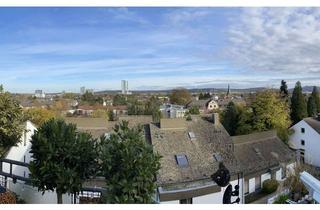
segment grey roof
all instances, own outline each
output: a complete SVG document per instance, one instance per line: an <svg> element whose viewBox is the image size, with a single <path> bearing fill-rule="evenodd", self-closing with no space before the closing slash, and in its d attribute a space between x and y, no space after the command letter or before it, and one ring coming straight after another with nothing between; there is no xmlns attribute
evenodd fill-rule
<svg viewBox="0 0 320 210"><path fill-rule="evenodd" d="M214 99L205 99L203 100L192 100L189 104L188 102L187 107L197 106L198 107L204 107L208 105L206 104L212 100Z"/></svg>
<svg viewBox="0 0 320 210"><path fill-rule="evenodd" d="M219 162L215 161L214 154L219 153L224 163L232 173L239 170L234 156L232 152L232 142L230 137L223 127L224 126L214 124L199 116L194 116L192 121L185 121L185 129L162 129L150 123L151 141L154 151L159 153L162 156L161 160L161 168L157 176L157 182L162 186L167 186L173 184L180 184L203 180L210 180L210 176L218 169ZM177 164L176 155L186 155L188 162L188 166L181 167ZM193 132L196 136L196 140L191 140L189 137L189 132Z"/></svg>
<svg viewBox="0 0 320 210"><path fill-rule="evenodd" d="M232 137L232 141L234 142L234 153L240 164L242 171L246 174L254 173L262 170L266 170L270 168L278 166L282 163L286 163L294 161L295 157L294 152L290 150L288 146L283 143L283 141L278 138L275 131L267 131L263 132L255 133L251 134Z"/></svg>
<svg viewBox="0 0 320 210"><path fill-rule="evenodd" d="M94 138L98 138L106 133L108 133L112 132L115 125L123 120L125 120L129 122L129 126L145 125L150 123L152 121L152 117L147 115L143 116L120 116L118 121L109 121L105 118L101 118L79 117L66 117L64 118L67 123L71 123L76 124L79 131L86 132L90 133Z"/></svg>
<svg viewBox="0 0 320 210"><path fill-rule="evenodd" d="M320 134L320 121L318 119L311 117L307 118L304 118L304 121L310 126L317 132Z"/></svg>

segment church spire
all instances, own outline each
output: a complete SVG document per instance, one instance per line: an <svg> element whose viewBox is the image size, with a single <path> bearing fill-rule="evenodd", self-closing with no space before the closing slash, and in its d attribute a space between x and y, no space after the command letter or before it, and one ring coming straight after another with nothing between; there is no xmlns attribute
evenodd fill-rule
<svg viewBox="0 0 320 210"><path fill-rule="evenodd" d="M230 85L228 83L228 88L226 96L229 97L230 93Z"/></svg>

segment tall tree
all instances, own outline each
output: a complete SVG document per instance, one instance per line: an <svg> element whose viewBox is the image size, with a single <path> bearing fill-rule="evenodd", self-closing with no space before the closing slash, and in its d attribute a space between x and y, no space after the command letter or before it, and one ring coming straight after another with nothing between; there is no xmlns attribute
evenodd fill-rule
<svg viewBox="0 0 320 210"><path fill-rule="evenodd" d="M311 96L313 95L309 96L307 104L307 108L308 114L309 117L313 117L317 115L317 108L315 100L313 96Z"/></svg>
<svg viewBox="0 0 320 210"><path fill-rule="evenodd" d="M302 92L301 82L300 84L299 80L296 84L294 89L293 92L291 100L291 120L292 120L294 124L298 122L304 118L307 117L308 113L307 112L307 106L305 98Z"/></svg>
<svg viewBox="0 0 320 210"><path fill-rule="evenodd" d="M287 103L279 98L277 93L270 90L268 90L257 94L255 101L251 105L253 113L253 129L257 131L264 131L272 129L276 129L279 137L286 142L288 139L288 129L291 123L289 113L289 108Z"/></svg>
<svg viewBox="0 0 320 210"><path fill-rule="evenodd" d="M172 90L172 91L169 97L172 104L185 105L189 102L190 102L192 97L188 90L183 88L179 88L181 89L176 89Z"/></svg>
<svg viewBox="0 0 320 210"><path fill-rule="evenodd" d="M16 145L19 141L23 131L23 127L21 126L23 122L23 117L22 110L20 107L18 102L13 98L9 92L4 92L2 85L0 87L0 147L6 148L12 146Z"/></svg>
<svg viewBox="0 0 320 210"><path fill-rule="evenodd" d="M239 114L237 106L231 100L227 106L225 111L223 112L222 117L222 123L225 128L231 136L235 135L238 124L239 116Z"/></svg>
<svg viewBox="0 0 320 210"><path fill-rule="evenodd" d="M288 88L286 82L287 81L282 80L281 83L280 90L280 94L282 98L287 98L288 96Z"/></svg>
<svg viewBox="0 0 320 210"><path fill-rule="evenodd" d="M103 161L102 166L102 170L106 179L107 192L106 197L106 203L153 203L153 197L156 189L155 176L160 167L160 156L154 153L151 146L147 144L143 136L142 129L141 127L128 128L128 121L123 121L116 125L109 139L107 139L103 136L101 137L102 151L100 159Z"/></svg>
<svg viewBox="0 0 320 210"><path fill-rule="evenodd" d="M92 139L90 134L78 132L76 130L76 125L70 124L66 124L63 120L51 119L43 124L35 133L32 137L31 142L32 144L30 154L31 152L33 160L30 163L29 167L32 184L44 193L49 190L51 191L55 191L57 195L57 203L62 203L62 195L66 193L77 193L82 189L82 184L89 176L94 175L96 168L96 162L98 155L96 141Z"/></svg>
<svg viewBox="0 0 320 210"><path fill-rule="evenodd" d="M320 96L318 88L315 86L314 85L313 90L311 96L313 97L316 105L316 112L319 113L320 113Z"/></svg>

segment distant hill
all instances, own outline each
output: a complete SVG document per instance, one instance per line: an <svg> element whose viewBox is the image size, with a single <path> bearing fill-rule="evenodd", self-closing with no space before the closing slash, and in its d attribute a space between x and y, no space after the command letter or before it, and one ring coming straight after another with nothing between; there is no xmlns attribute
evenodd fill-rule
<svg viewBox="0 0 320 210"><path fill-rule="evenodd" d="M303 86L302 89L303 92L307 93L308 92L312 92L314 86ZM293 90L293 88L289 89L289 92L292 92ZM319 91L320 89L320 87L318 86L317 87Z"/></svg>

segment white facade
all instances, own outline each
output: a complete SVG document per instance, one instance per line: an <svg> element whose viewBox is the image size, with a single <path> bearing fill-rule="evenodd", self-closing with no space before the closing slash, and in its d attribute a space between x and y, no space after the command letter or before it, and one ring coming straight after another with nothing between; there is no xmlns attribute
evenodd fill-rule
<svg viewBox="0 0 320 210"><path fill-rule="evenodd" d="M294 133L290 136L289 143L289 145L298 152L302 160L303 158L305 163L320 167L320 154L319 156L320 148L320 134L315 130L307 123L303 120L302 120L290 128L294 129Z"/></svg>
<svg viewBox="0 0 320 210"><path fill-rule="evenodd" d="M126 80L122 80L121 83L121 93L125 95L131 94L130 90L129 92L128 81Z"/></svg>
<svg viewBox="0 0 320 210"><path fill-rule="evenodd" d="M165 105L160 106L160 111L166 119L167 118L183 118L188 110L183 107L184 106L168 104L163 104Z"/></svg>
<svg viewBox="0 0 320 210"><path fill-rule="evenodd" d="M7 188L11 191L17 194L28 203L41 204L57 203L57 198L56 193L52 192L46 192L44 195L35 188L30 185L25 184L22 180L18 180L15 184L11 178L8 177ZM29 120L25 124L25 129L19 143L15 146L11 147L5 159L15 160L16 161L28 163L30 162L32 158L30 153L31 145L31 137L34 133L36 131L36 127ZM24 177L29 177L29 171L27 167L18 166L13 164L12 169L12 174L17 175ZM63 203L72 203L71 197L73 197L66 194L63 197ZM3 163L2 167L4 172L9 173L10 171L10 165L7 163Z"/></svg>
<svg viewBox="0 0 320 210"><path fill-rule="evenodd" d="M214 110L219 108L218 104L215 100L211 100L208 104L207 106L207 110L210 111Z"/></svg>
<svg viewBox="0 0 320 210"><path fill-rule="evenodd" d="M213 193L201 196L195 197L192 198L192 203L195 204L222 204L223 202L223 197L226 187L222 187L220 192ZM243 179L239 179L239 191L240 203L244 203L243 183ZM181 202L178 200L174 200L170 201L160 202L160 204L178 204ZM229 183L232 184L234 191L234 186L238 184L238 180L234 180ZM233 202L234 201L238 198L236 197L232 197L231 201Z"/></svg>

